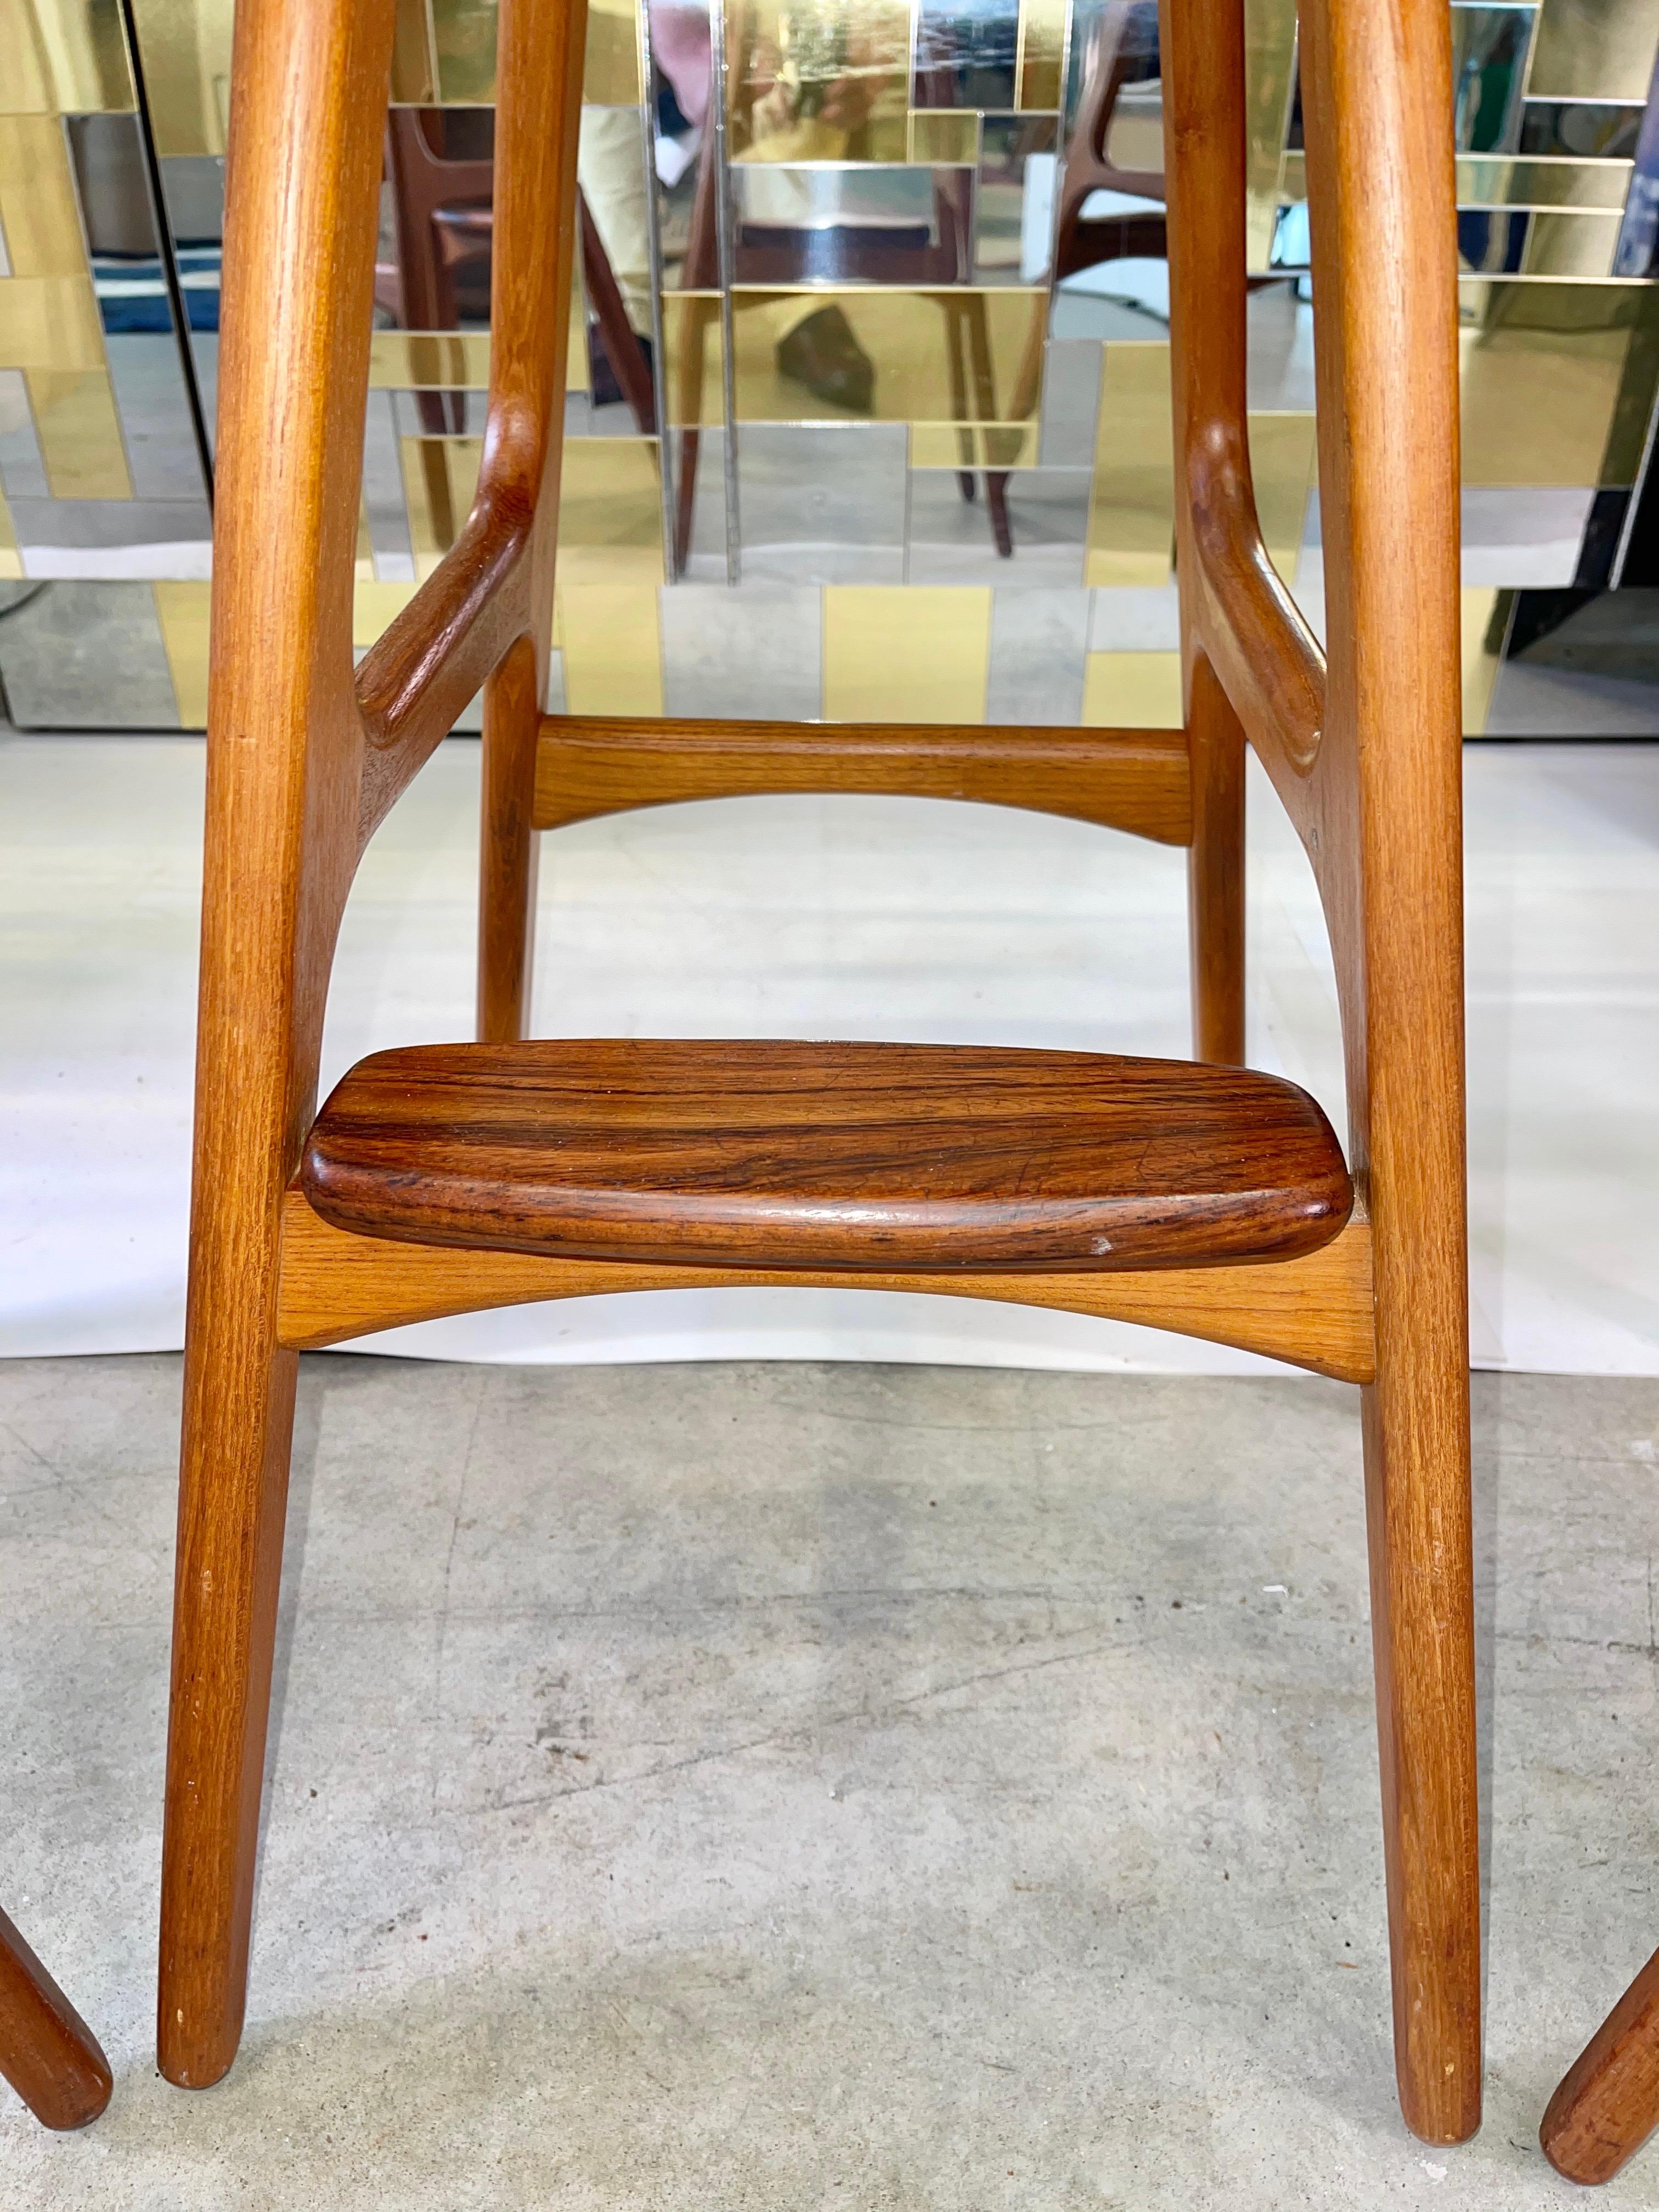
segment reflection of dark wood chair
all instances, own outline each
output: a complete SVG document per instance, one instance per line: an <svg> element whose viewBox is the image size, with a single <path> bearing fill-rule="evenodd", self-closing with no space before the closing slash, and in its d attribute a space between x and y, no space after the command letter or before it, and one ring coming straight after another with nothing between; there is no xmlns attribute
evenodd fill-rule
<svg viewBox="0 0 1659 2212"><path fill-rule="evenodd" d="M483 323L488 318L493 216L494 168L489 111L396 109L388 118L386 159L394 212L397 261L376 267L375 299L399 326L410 330L454 331L464 315ZM579 202L583 278L605 356L642 435L654 434L655 416L651 374L629 324L609 259L584 197ZM416 394L422 428L429 434L461 432L465 427L465 394L424 392Z"/></svg>
<svg viewBox="0 0 1659 2212"><path fill-rule="evenodd" d="M581 9L502 0L491 380L477 498L454 547L355 670L349 639L380 154L395 0L240 0L236 14L215 556L196 1137L160 1963L160 2066L171 2081L205 2087L232 2064L242 2025L299 1351L437 1316L573 1296L770 1283L953 1295L1128 1319L1261 1352L1359 1386L1397 2081L1407 2123L1429 2142L1463 2141L1480 2118L1480 1972L1462 1060L1456 306L1449 13L1443 0L1301 0L1329 664L1267 561L1250 482L1245 393L1245 62L1242 0L1165 0L1174 418L1184 726L1171 730L617 720L546 714L582 57ZM1188 847L1195 1054L1206 1063L907 1044L526 1041L538 830L647 805L757 792L875 792L1018 804ZM352 1069L316 1110L337 926L368 841L483 684L479 1042L384 1052ZM1309 854L1332 943L1346 1083L1347 1155L1314 1100L1244 1064L1243 799L1248 740Z"/></svg>
<svg viewBox="0 0 1659 2212"><path fill-rule="evenodd" d="M1105 191L1162 203L1166 194L1163 169L1118 167L1109 156L1109 140L1125 88L1156 72L1158 52L1157 9L1148 0L1110 0L1091 40L1079 106L1060 171L1054 281L1113 258L1166 257L1166 217L1151 211L1085 219L1084 208L1094 191Z"/></svg>
<svg viewBox="0 0 1659 2212"><path fill-rule="evenodd" d="M58 2130L76 2129L96 2118L107 2104L112 2085L111 2069L97 2041L7 1917L0 1911L0 2072L46 2126Z"/></svg>
<svg viewBox="0 0 1659 2212"><path fill-rule="evenodd" d="M959 434L964 463L972 461L975 438L993 440L995 430L964 427L995 422L994 374L985 301L971 286L973 274L972 171L963 167L934 168L933 222L877 225L853 217L812 228L733 216L732 279L746 286L792 285L817 280L935 289L946 325L946 355L954 419L964 425ZM682 286L689 290L719 285L718 197L714 178L714 143L711 133L703 146ZM682 435L677 507L674 573L684 574L690 547L698 441L695 428ZM997 552L1008 558L1013 549L1006 500L1007 470L986 471L987 506ZM952 96L952 73L939 64L917 69L913 94L917 107L944 106ZM684 381L699 385L703 324L688 326L684 342L693 356ZM729 79L740 98L750 78L743 52L735 53ZM957 471L963 499L974 500L977 477L970 465ZM1018 380L1027 412L1036 405L1036 381L1022 375Z"/></svg>

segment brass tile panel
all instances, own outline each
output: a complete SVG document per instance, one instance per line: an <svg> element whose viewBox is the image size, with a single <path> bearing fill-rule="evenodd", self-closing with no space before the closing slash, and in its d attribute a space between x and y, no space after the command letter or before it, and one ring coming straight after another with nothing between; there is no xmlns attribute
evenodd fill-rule
<svg viewBox="0 0 1659 2212"><path fill-rule="evenodd" d="M910 92L912 24L908 0L732 0L726 12L728 134L733 158L745 161L789 162L840 161L904 162Z"/></svg>
<svg viewBox="0 0 1659 2212"><path fill-rule="evenodd" d="M394 103L422 106L435 103L438 98L437 62L430 0L398 0L390 96Z"/></svg>
<svg viewBox="0 0 1659 2212"><path fill-rule="evenodd" d="M946 422L916 422L910 425L909 465L915 469L960 471L964 468L1004 470L1036 465L1039 459L1041 425L1034 421L1022 425L1001 426Z"/></svg>
<svg viewBox="0 0 1659 2212"><path fill-rule="evenodd" d="M1543 211L1532 216L1522 261L1522 275L1565 277L1595 277L1608 276L1623 220L1620 213Z"/></svg>
<svg viewBox="0 0 1659 2212"><path fill-rule="evenodd" d="M633 0L589 0L585 58L583 99L587 104L612 106L636 106L641 100L638 12Z"/></svg>
<svg viewBox="0 0 1659 2212"><path fill-rule="evenodd" d="M370 343L369 384L370 389L415 390L486 389L489 382L489 340L487 332L437 333L382 331L373 333Z"/></svg>
<svg viewBox="0 0 1659 2212"><path fill-rule="evenodd" d="M490 103L495 96L496 56L496 0L432 0L434 49L437 64L439 97L441 101L461 104Z"/></svg>
<svg viewBox="0 0 1659 2212"><path fill-rule="evenodd" d="M1528 97L1644 101L1649 91L1659 31L1651 7L1634 0L1543 0L1527 88Z"/></svg>
<svg viewBox="0 0 1659 2212"><path fill-rule="evenodd" d="M1266 270L1281 193L1281 168L1296 79L1297 32L1296 0L1244 0L1246 61L1246 258L1249 270Z"/></svg>
<svg viewBox="0 0 1659 2212"><path fill-rule="evenodd" d="M1057 110L1062 103L1066 8L1064 0L1020 0L1016 67L1017 106L1024 111Z"/></svg>
<svg viewBox="0 0 1659 2212"><path fill-rule="evenodd" d="M658 589L649 583L562 583L556 596L554 637L562 656L566 708L571 714L660 716L664 712L662 652Z"/></svg>
<svg viewBox="0 0 1659 2212"><path fill-rule="evenodd" d="M178 706L180 726L187 729L205 729L207 714L210 584L198 580L157 580L151 586Z"/></svg>
<svg viewBox="0 0 1659 2212"><path fill-rule="evenodd" d="M922 109L908 112L906 160L913 164L973 166L979 159L980 116L972 110Z"/></svg>
<svg viewBox="0 0 1659 2212"><path fill-rule="evenodd" d="M780 375L776 355L777 338L803 298L838 306L877 369L871 417L881 421L946 420L1016 421L1034 418L1040 406L1042 349L1047 308L1046 293L1009 287L922 292L867 286L854 290L793 292L732 289L736 410L739 420L777 422L851 418Z"/></svg>
<svg viewBox="0 0 1659 2212"><path fill-rule="evenodd" d="M354 647L362 650L375 643L384 630L414 596L416 586L404 581L371 581L359 578L354 584L352 641Z"/></svg>
<svg viewBox="0 0 1659 2212"><path fill-rule="evenodd" d="M672 426L714 425L724 422L723 337L720 294L710 292L665 292L661 297L667 419Z"/></svg>
<svg viewBox="0 0 1659 2212"><path fill-rule="evenodd" d="M133 489L112 386L106 370L82 371L30 370L25 377L50 495L54 498L131 500Z"/></svg>
<svg viewBox="0 0 1659 2212"><path fill-rule="evenodd" d="M156 150L160 157L222 155L226 149L234 0L131 0Z"/></svg>
<svg viewBox="0 0 1659 2212"><path fill-rule="evenodd" d="M483 445L482 438L469 436L404 436L399 441L412 552L418 580L425 580L453 543L475 497Z"/></svg>
<svg viewBox="0 0 1659 2212"><path fill-rule="evenodd" d="M58 114L131 111L136 103L116 0L0 0L0 112Z"/></svg>
<svg viewBox="0 0 1659 2212"><path fill-rule="evenodd" d="M1480 736L1485 732L1497 678L1511 594L1489 587L1465 588L1461 593L1462 696L1462 725L1465 736Z"/></svg>
<svg viewBox="0 0 1659 2212"><path fill-rule="evenodd" d="M592 437L568 441L564 448L561 488L557 574L568 585L657 585L663 581L662 512L656 441L648 439Z"/></svg>
<svg viewBox="0 0 1659 2212"><path fill-rule="evenodd" d="M1466 283L1461 287L1463 481L1469 485L1589 485L1631 478L1603 476L1604 463L1644 288L1611 283L1520 282Z"/></svg>
<svg viewBox="0 0 1659 2212"><path fill-rule="evenodd" d="M0 278L0 367L68 373L104 369L103 331L89 275L15 277Z"/></svg>
<svg viewBox="0 0 1659 2212"><path fill-rule="evenodd" d="M87 269L86 251L63 123L56 116L0 114L0 217L12 275L16 277L84 276Z"/></svg>
<svg viewBox="0 0 1659 2212"><path fill-rule="evenodd" d="M1459 207L1513 207L1623 210L1634 165L1628 161L1550 157L1519 158L1463 155L1456 161L1456 191ZM1291 182L1289 165L1303 157L1287 155L1287 191Z"/></svg>
<svg viewBox="0 0 1659 2212"><path fill-rule="evenodd" d="M1248 416L1248 433L1257 514L1266 549L1276 569L1288 584L1293 580L1306 518L1309 497L1316 478L1316 417L1310 413L1261 413Z"/></svg>
<svg viewBox="0 0 1659 2212"><path fill-rule="evenodd" d="M993 596L988 587L831 586L824 587L823 646L823 715L830 720L978 723L985 720Z"/></svg>
<svg viewBox="0 0 1659 2212"><path fill-rule="evenodd" d="M1085 655L1082 716L1085 726L1113 728L1181 728L1183 725L1180 652L1091 652Z"/></svg>
<svg viewBox="0 0 1659 2212"><path fill-rule="evenodd" d="M1085 580L1091 586L1155 586L1168 582L1171 568L1174 521L1174 453L1168 344L1160 343L1107 344L1099 404Z"/></svg>
<svg viewBox="0 0 1659 2212"><path fill-rule="evenodd" d="M21 556L10 512L3 491L0 489L0 580L21 580L23 573Z"/></svg>

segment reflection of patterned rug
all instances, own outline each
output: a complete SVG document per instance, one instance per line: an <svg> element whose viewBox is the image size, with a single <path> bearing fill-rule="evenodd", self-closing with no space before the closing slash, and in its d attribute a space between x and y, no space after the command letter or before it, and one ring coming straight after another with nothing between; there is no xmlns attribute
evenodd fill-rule
<svg viewBox="0 0 1659 2212"><path fill-rule="evenodd" d="M158 257L94 256L91 271L106 333L166 333L173 327L164 270ZM179 281L191 330L213 332L218 330L222 252L218 245L179 247L176 255Z"/></svg>

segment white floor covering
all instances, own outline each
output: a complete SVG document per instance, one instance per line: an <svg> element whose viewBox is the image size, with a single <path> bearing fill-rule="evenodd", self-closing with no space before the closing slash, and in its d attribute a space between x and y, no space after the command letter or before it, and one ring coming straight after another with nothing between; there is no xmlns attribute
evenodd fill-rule
<svg viewBox="0 0 1659 2212"><path fill-rule="evenodd" d="M997 810L864 799L730 801L642 812L562 831L544 841L536 1024L538 1035L819 1036L1011 1043L1180 1054L1188 1049L1182 855L1081 825ZM1559 1373L1659 1375L1659 1164L1651 1101L1659 1066L1659 746L1577 744L1470 747L1467 771L1473 1339L1477 1364ZM14 1355L171 1349L181 1341L203 750L196 738L0 737L0 1352ZM781 1289L591 1298L389 1331L362 1348L432 1357L566 1362L780 1357L1206 1372L1266 1371L1271 1362L1113 1323L950 1299ZM476 744L453 739L428 767L367 854L346 917L330 1007L324 1086L369 1049L469 1035L475 923ZM1251 805L1250 1057L1310 1088L1341 1127L1339 1048L1328 951L1310 872L1260 777Z"/></svg>

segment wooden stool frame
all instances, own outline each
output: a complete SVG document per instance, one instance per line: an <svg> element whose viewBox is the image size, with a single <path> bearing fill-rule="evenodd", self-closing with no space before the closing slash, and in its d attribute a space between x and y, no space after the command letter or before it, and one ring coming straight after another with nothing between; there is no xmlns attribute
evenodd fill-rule
<svg viewBox="0 0 1659 2212"><path fill-rule="evenodd" d="M108 2062L95 2037L8 1917L0 1911L0 2073L44 2125L58 2132L76 2130L97 2118L107 2105L113 2081Z"/></svg>
<svg viewBox="0 0 1659 2212"><path fill-rule="evenodd" d="M1245 427L1244 58L1240 0L1163 0L1185 730L1174 732L614 721L545 715L585 16L583 0L501 0L491 374L478 497L454 547L353 675L350 620L380 177L394 0L240 0L235 32L220 421L196 1153L159 2000L160 2064L175 2083L205 2087L231 2065L242 2015L298 1350L430 1316L605 1291L763 1279L942 1291L1125 1317L1261 1351L1361 1385L1398 2088L1408 2124L1431 2142L1461 2141L1479 2124L1480 1954L1468 1459L1462 1002L1456 298L1449 25L1443 0L1303 0L1301 49L1312 230L1329 666L1267 562L1255 517ZM616 809L725 793L831 790L932 794L1047 809L1188 847L1197 1054L1233 1063L1243 1058L1243 745L1254 745L1311 856L1335 950L1356 1216L1333 1243L1293 1261L1112 1274L821 1274L606 1263L395 1243L330 1227L294 1184L316 1099L325 1000L337 930L356 864L375 828L481 684L484 688L479 1036L511 1042L527 1020L537 831Z"/></svg>

